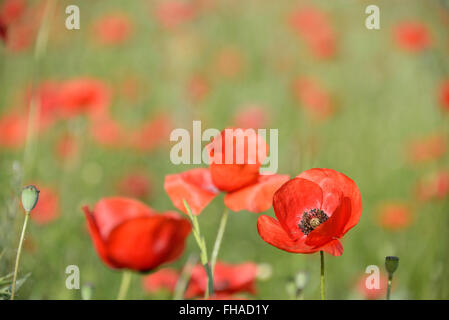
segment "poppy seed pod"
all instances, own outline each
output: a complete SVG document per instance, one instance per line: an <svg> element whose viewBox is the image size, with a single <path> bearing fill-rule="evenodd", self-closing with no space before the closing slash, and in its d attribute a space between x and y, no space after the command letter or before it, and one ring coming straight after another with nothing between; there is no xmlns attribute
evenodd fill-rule
<svg viewBox="0 0 449 320"><path fill-rule="evenodd" d="M33 185L29 185L25 187L24 188L21 195L21 197L22 205L26 212L31 212L35 207L38 201L39 197L39 193L40 191Z"/></svg>
<svg viewBox="0 0 449 320"><path fill-rule="evenodd" d="M389 275L391 275L397 270L399 262L399 258L395 256L387 256L385 259L385 266Z"/></svg>

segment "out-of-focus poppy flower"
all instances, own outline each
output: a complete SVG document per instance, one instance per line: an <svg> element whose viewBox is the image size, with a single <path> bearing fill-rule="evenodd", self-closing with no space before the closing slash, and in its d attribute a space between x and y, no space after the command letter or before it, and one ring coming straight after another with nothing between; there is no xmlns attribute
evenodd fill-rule
<svg viewBox="0 0 449 320"><path fill-rule="evenodd" d="M418 181L415 190L417 197L420 201L428 201L433 199L437 199L441 200L448 196L449 192L449 172L444 169L436 172Z"/></svg>
<svg viewBox="0 0 449 320"><path fill-rule="evenodd" d="M225 294L215 294L206 299L207 300L248 300L247 298L238 296L231 295ZM204 298L200 298L197 300L204 300Z"/></svg>
<svg viewBox="0 0 449 320"><path fill-rule="evenodd" d="M160 146L168 141L170 133L173 127L171 118L165 114L160 114L146 121L146 123L139 129L130 133L129 142L130 147L137 150L142 151L150 151L155 148Z"/></svg>
<svg viewBox="0 0 449 320"><path fill-rule="evenodd" d="M15 22L21 18L26 9L26 4L25 0L5 0L0 6L0 21L1 21L6 25L10 25L10 24Z"/></svg>
<svg viewBox="0 0 449 320"><path fill-rule="evenodd" d="M441 84L439 94L439 99L440 105L443 111L449 112L449 79Z"/></svg>
<svg viewBox="0 0 449 320"><path fill-rule="evenodd" d="M24 144L26 139L27 125L27 119L23 116L16 114L12 113L4 115L0 118L0 146L11 148L20 148Z"/></svg>
<svg viewBox="0 0 449 320"><path fill-rule="evenodd" d="M333 114L335 109L330 96L329 92L325 89L316 81L310 78L302 78L304 77L298 79L293 82L293 92L296 98L301 102L302 106L316 118L319 119L325 119Z"/></svg>
<svg viewBox="0 0 449 320"><path fill-rule="evenodd" d="M331 169L310 169L284 184L273 196L273 207L277 220L264 214L258 218L257 225L259 234L264 241L282 250L295 253L313 253L319 251L325 251L335 256L341 256L343 248L339 240L344 234L358 223L362 210L362 202L360 192L354 181L343 174Z"/></svg>
<svg viewBox="0 0 449 320"><path fill-rule="evenodd" d="M413 217L412 212L410 208L407 204L400 202L393 202L389 203L385 203L380 205L378 209L378 223L384 228L392 231L396 231L404 229L410 226L413 221Z"/></svg>
<svg viewBox="0 0 449 320"><path fill-rule="evenodd" d="M60 89L60 99L61 107L60 112L62 116L69 117L85 114L92 116L104 115L109 105L110 99L110 91L106 85L102 81L91 78L75 78L63 83Z"/></svg>
<svg viewBox="0 0 449 320"><path fill-rule="evenodd" d="M118 193L121 195L127 196L135 198L143 198L148 196L151 194L152 188L150 181L143 172L134 172L127 174L121 178L117 185Z"/></svg>
<svg viewBox="0 0 449 320"><path fill-rule="evenodd" d="M79 148L77 140L73 135L67 134L60 138L56 145L56 156L62 161L69 161L74 159L78 156L79 150Z"/></svg>
<svg viewBox="0 0 449 320"><path fill-rule="evenodd" d="M127 15L123 13L112 13L98 19L94 24L93 29L95 36L96 41L101 44L106 45L119 45L123 43L128 40L132 32L132 25L131 21Z"/></svg>
<svg viewBox="0 0 449 320"><path fill-rule="evenodd" d="M15 23L7 27L7 36L6 47L8 51L13 52L18 52L23 51L29 48L33 43L36 35L35 26L30 23L24 23Z"/></svg>
<svg viewBox="0 0 449 320"><path fill-rule="evenodd" d="M191 3L177 0L169 0L167 1L160 2L157 6L155 14L156 18L163 27L170 29L174 28L184 23L192 20L196 16L196 11L194 7Z"/></svg>
<svg viewBox="0 0 449 320"><path fill-rule="evenodd" d="M122 97L129 101L134 102L139 99L141 95L143 90L148 88L143 84L141 79L135 76L130 75L128 76L127 76L120 82L118 90L117 90L121 97Z"/></svg>
<svg viewBox="0 0 449 320"><path fill-rule="evenodd" d="M230 78L237 76L243 69L244 65L244 58L242 53L240 49L235 47L226 47L218 52L216 59L216 69L219 74L225 77Z"/></svg>
<svg viewBox="0 0 449 320"><path fill-rule="evenodd" d="M236 127L243 128L250 128L257 129L266 127L268 117L264 109L259 106L255 105L251 105L237 111L239 112L234 116L234 122L236 125Z"/></svg>
<svg viewBox="0 0 449 320"><path fill-rule="evenodd" d="M331 26L327 14L319 8L308 6L294 11L289 17L288 21L290 26L307 44L313 54L319 58L329 58L335 55L336 51L336 37L332 27Z"/></svg>
<svg viewBox="0 0 449 320"><path fill-rule="evenodd" d="M378 287L375 286L377 285L374 281L373 277L367 274L363 274L358 280L357 285L357 291L366 299L370 300L385 299L387 291L387 283L388 279L386 275L380 274L379 279Z"/></svg>
<svg viewBox="0 0 449 320"><path fill-rule="evenodd" d="M442 134L437 133L423 138L417 139L411 142L408 146L408 157L410 162L415 163L423 163L432 161L440 158L446 153L447 149L447 141L446 137Z"/></svg>
<svg viewBox="0 0 449 320"><path fill-rule="evenodd" d="M255 283L256 285L257 265L250 262L234 265L221 262L217 262L215 266L214 277L214 291L216 295L232 295L237 293L246 292L252 294L256 294ZM196 265L192 271L191 278L185 294L186 299L205 295L204 294L208 283L208 278L203 266L201 265Z"/></svg>
<svg viewBox="0 0 449 320"><path fill-rule="evenodd" d="M187 219L180 218L175 212L159 214L139 201L128 198L112 197L114 198L104 198L99 201L91 212L87 206L83 206L88 225L88 229L95 248L102 261L111 268L120 269L124 268L142 272L152 270L162 264L176 260L183 252L186 239L191 230L191 226Z"/></svg>
<svg viewBox="0 0 449 320"><path fill-rule="evenodd" d="M164 268L146 276L142 279L142 283L143 287L146 292L153 293L158 291L164 289L171 293L173 293L179 278L179 274L176 270L169 268Z"/></svg>
<svg viewBox="0 0 449 320"><path fill-rule="evenodd" d="M259 170L268 152L268 147L264 139L258 135L255 130L251 129L244 130L240 129L226 129L216 136L207 147L210 157L210 164L208 169L194 169L178 174L167 175L165 179L164 188L175 206L180 210L187 213L183 203L184 198L191 208L193 214L198 215L220 191L226 192L225 205L233 211L247 210L256 213L268 210L271 206L272 195L283 183L290 178L286 175L260 175ZM226 141L232 141L232 149L231 144L227 145Z"/></svg>
<svg viewBox="0 0 449 320"><path fill-rule="evenodd" d="M210 91L210 85L207 79L203 76L199 75L194 75L189 81L187 87L188 94L190 98L194 103L198 103L202 101L207 95Z"/></svg>
<svg viewBox="0 0 449 320"><path fill-rule="evenodd" d="M423 50L429 48L432 43L431 35L426 25L420 22L416 21L406 21L400 23L394 27L394 37L397 45L402 49L406 51L415 53Z"/></svg>
<svg viewBox="0 0 449 320"><path fill-rule="evenodd" d="M57 193L52 189L45 187L39 186L40 193L39 194L39 200L36 206L33 210L31 214L31 219L38 224L42 225L47 224L58 218L60 214L59 197Z"/></svg>
<svg viewBox="0 0 449 320"><path fill-rule="evenodd" d="M91 134L95 141L99 144L108 147L113 148L117 148L123 146L127 140L127 136L122 126L116 121L112 119L107 115L102 117L95 118L91 125Z"/></svg>

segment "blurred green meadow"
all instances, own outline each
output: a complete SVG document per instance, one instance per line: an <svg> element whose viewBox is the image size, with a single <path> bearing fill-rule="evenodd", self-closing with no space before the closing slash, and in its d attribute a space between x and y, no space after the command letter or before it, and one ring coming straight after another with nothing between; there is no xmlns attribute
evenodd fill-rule
<svg viewBox="0 0 449 320"><path fill-rule="evenodd" d="M438 97L441 83L449 79L449 2L433 0L356 1L352 0L317 1L207 0L178 1L191 4L195 13L165 26L156 8L164 1L58 0L49 15L48 41L41 55L35 51L35 35L27 46L17 49L0 43L0 119L13 109L28 115L23 96L29 87L49 80L57 82L79 77L96 78L111 89L110 116L130 132L162 114L169 118L172 127L192 130L192 120L201 120L203 129L234 127L239 114L251 106L264 116L262 127L279 129L279 173L295 176L311 167L331 168L344 173L355 181L362 194L363 211L360 223L342 238L344 252L340 257L326 256L326 294L329 299L365 299L358 287L368 265L378 265L384 273L384 256L397 255L401 260L394 279L393 299L449 299L449 196L447 192L437 199L421 200L415 186L423 178L449 168L447 146L449 114ZM165 175L207 165L175 165L170 162L171 143L168 134L163 135L154 147L137 149L101 145L92 136L92 122L81 115L57 121L42 133L28 134L23 144L13 147L6 145L0 136L0 257L0 276L12 272L24 214L19 202L21 187L30 183L51 188L57 195L59 216L47 223L29 223L19 275L32 274L18 292L17 299L81 299L80 290L68 290L65 285L67 265L78 265L82 284L93 284L93 299L115 299L122 274L105 266L95 253L81 208L85 204L92 206L103 197L121 195L123 191L117 185L126 174L137 171L150 182L150 190L139 198L157 211L176 210L162 187ZM231 211L218 260L233 263L249 261L269 264L273 273L269 279L257 282L257 295L247 297L257 299L288 299L287 282L296 272L305 271L310 277L302 295L307 299L319 299L319 254L292 254L268 245L258 235L256 225L258 214ZM308 44L307 36L296 32L289 21L291 15L305 6L324 12L335 42L330 51L315 51ZM104 45L98 39L93 27L100 17L118 13L127 16L132 27L122 43ZM426 26L431 41L424 49L412 52L400 48L394 35L395 26L404 21L416 21ZM223 207L223 195L219 195L198 217L208 248L212 249ZM443 141L437 152L420 162L409 155L410 142L441 134ZM378 209L382 204L399 202L411 209L401 225L383 221ZM166 292L147 294L142 287L142 275L134 274L128 295L129 299L162 299L172 297ZM80 30L66 30L65 7L74 3L80 7ZM380 30L367 30L365 7L374 3L380 7ZM62 161L57 145L66 134L74 138L77 149ZM182 258L169 266L181 269L190 254L199 252L191 235ZM309 93L297 93L294 82L304 78L320 87ZM27 10L42 5L44 13L46 1L26 1ZM314 111L321 98L330 112ZM274 216L272 208L264 214Z"/></svg>

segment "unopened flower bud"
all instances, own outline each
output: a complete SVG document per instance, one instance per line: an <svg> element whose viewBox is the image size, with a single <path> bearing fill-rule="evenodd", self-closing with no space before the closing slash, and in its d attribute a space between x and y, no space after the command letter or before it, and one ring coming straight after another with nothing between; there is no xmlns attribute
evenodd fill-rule
<svg viewBox="0 0 449 320"><path fill-rule="evenodd" d="M40 192L34 185L30 185L25 187L24 188L21 195L22 205L26 212L31 212L35 207L38 201L39 197L39 192Z"/></svg>
<svg viewBox="0 0 449 320"><path fill-rule="evenodd" d="M397 270L399 262L399 258L395 256L387 256L385 259L385 266L387 270L387 272L391 275Z"/></svg>

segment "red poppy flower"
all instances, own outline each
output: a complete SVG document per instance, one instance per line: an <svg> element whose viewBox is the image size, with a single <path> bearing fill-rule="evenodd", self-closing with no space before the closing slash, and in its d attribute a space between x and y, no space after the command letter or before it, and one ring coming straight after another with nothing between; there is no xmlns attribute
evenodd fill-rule
<svg viewBox="0 0 449 320"><path fill-rule="evenodd" d="M443 200L449 193L449 170L442 169L427 176L419 180L415 188L415 190L417 197L420 201L426 201L434 199Z"/></svg>
<svg viewBox="0 0 449 320"><path fill-rule="evenodd" d="M289 18L289 26L305 41L312 52L315 55L319 58L329 58L335 55L336 49L336 36L330 24L327 14L318 8L308 6L300 9L292 13Z"/></svg>
<svg viewBox="0 0 449 320"><path fill-rule="evenodd" d="M31 219L38 224L42 225L47 224L58 218L60 214L59 197L57 193L53 190L49 188L45 187L39 186L39 190L40 190L38 203L31 213Z"/></svg>
<svg viewBox="0 0 449 320"><path fill-rule="evenodd" d="M8 25L20 19L21 15L22 16L26 9L26 4L25 0L4 0L0 7L0 21L1 21L6 25Z"/></svg>
<svg viewBox="0 0 449 320"><path fill-rule="evenodd" d="M130 133L128 140L129 146L134 149L140 151L150 151L160 146L169 141L169 136L171 131L173 127L171 118L165 114L161 114L149 119L144 123L142 127Z"/></svg>
<svg viewBox="0 0 449 320"><path fill-rule="evenodd" d="M110 93L108 87L101 81L91 78L76 78L65 82L61 87L60 92L61 114L66 117L76 116L82 114L87 114L93 116L104 115L110 101Z"/></svg>
<svg viewBox="0 0 449 320"><path fill-rule="evenodd" d="M164 289L172 293L174 292L177 283L179 278L178 272L176 270L168 268L164 268L146 276L142 279L142 283L144 290L150 293L156 292L162 289Z"/></svg>
<svg viewBox="0 0 449 320"><path fill-rule="evenodd" d="M443 82L440 87L439 99L441 107L444 111L449 112L449 80L446 80L448 81Z"/></svg>
<svg viewBox="0 0 449 320"><path fill-rule="evenodd" d="M122 147L126 143L127 137L126 133L122 126L108 115L103 116L94 118L91 124L91 134L95 141L99 144L103 146L111 148Z"/></svg>
<svg viewBox="0 0 449 320"><path fill-rule="evenodd" d="M409 52L418 52L428 48L431 44L431 38L430 33L426 25L416 21L406 21L398 24L394 29L394 37L398 46L402 49Z"/></svg>
<svg viewBox="0 0 449 320"><path fill-rule="evenodd" d="M217 262L215 266L214 277L214 291L216 295L230 295L242 292L247 292L251 294L256 294L255 285L257 273L257 265L253 263L249 262L235 265ZM197 265L192 270L191 278L185 294L186 299L205 295L204 294L208 283L208 278L203 266L201 265Z"/></svg>
<svg viewBox="0 0 449 320"><path fill-rule="evenodd" d="M15 114L6 114L0 118L0 146L11 148L18 148L22 146L25 142L26 138L27 126L27 119L23 116Z"/></svg>
<svg viewBox="0 0 449 320"><path fill-rule="evenodd" d="M268 147L262 137L258 136L254 130L228 129L223 131L207 146L210 157L210 164L208 169L194 169L178 174L166 175L164 186L166 191L176 208L186 213L183 202L184 198L191 208L193 214L198 215L220 191L226 192L225 205L233 211L247 210L256 213L268 210L271 206L272 196L275 190L290 178L286 175L260 175L259 169L268 151ZM232 151L226 145L227 135L232 136Z"/></svg>
<svg viewBox="0 0 449 320"><path fill-rule="evenodd" d="M125 14L121 13L115 13L102 17L96 21L93 27L96 39L100 44L107 45L118 45L123 43L129 38L132 31L132 25L130 19Z"/></svg>
<svg viewBox="0 0 449 320"><path fill-rule="evenodd" d="M393 231L398 231L406 228L410 226L413 221L413 217L412 212L410 208L407 204L399 202L393 202L380 205L378 209L378 223L384 228Z"/></svg>
<svg viewBox="0 0 449 320"><path fill-rule="evenodd" d="M328 91L324 88L316 81L310 78L299 78L293 82L293 92L295 96L301 103L304 108L313 116L318 119L326 119L334 113L334 106L330 95Z"/></svg>
<svg viewBox="0 0 449 320"><path fill-rule="evenodd" d="M118 183L117 189L119 194L126 196L137 198L142 198L146 197L151 193L152 187L149 179L147 178L145 173L141 172L134 172L126 174L124 177L122 177Z"/></svg>
<svg viewBox="0 0 449 320"><path fill-rule="evenodd" d="M171 0L162 2L157 6L156 11L156 17L159 22L163 27L171 29L176 27L180 25L193 19L196 13L196 11L191 3L174 0Z"/></svg>
<svg viewBox="0 0 449 320"><path fill-rule="evenodd" d="M374 300L381 299L385 299L387 291L387 283L388 279L386 275L380 273L379 279L378 288L375 287L374 279L372 277L368 279L371 275L365 274L358 279L357 286L357 290L365 299ZM372 283L369 283L371 279Z"/></svg>
<svg viewBox="0 0 449 320"><path fill-rule="evenodd" d="M264 241L282 250L295 253L312 253L323 250L333 255L338 256L342 254L343 248L339 240L344 234L358 223L362 210L362 204L360 192L355 183L349 178L343 174L331 169L310 169L284 184L273 196L273 207L277 220L264 214L258 218L257 225L259 234Z"/></svg>
<svg viewBox="0 0 449 320"><path fill-rule="evenodd" d="M266 111L257 105L250 105L243 108L238 111L234 118L234 122L238 128L250 128L257 129L266 127L268 117Z"/></svg>
<svg viewBox="0 0 449 320"><path fill-rule="evenodd" d="M416 164L429 162L440 158L446 153L447 149L447 138L442 134L435 133L429 136L417 139L411 142L408 146L408 155L409 161Z"/></svg>
<svg viewBox="0 0 449 320"><path fill-rule="evenodd" d="M103 262L111 268L120 269L124 268L139 271L150 271L162 264L176 260L183 252L185 245L185 241L191 230L191 226L187 219L180 218L175 212L168 212L164 214L158 214L153 210L137 200L117 197L113 198L104 198L99 201L91 212L87 206L83 207L88 225L88 229L97 252Z"/></svg>

